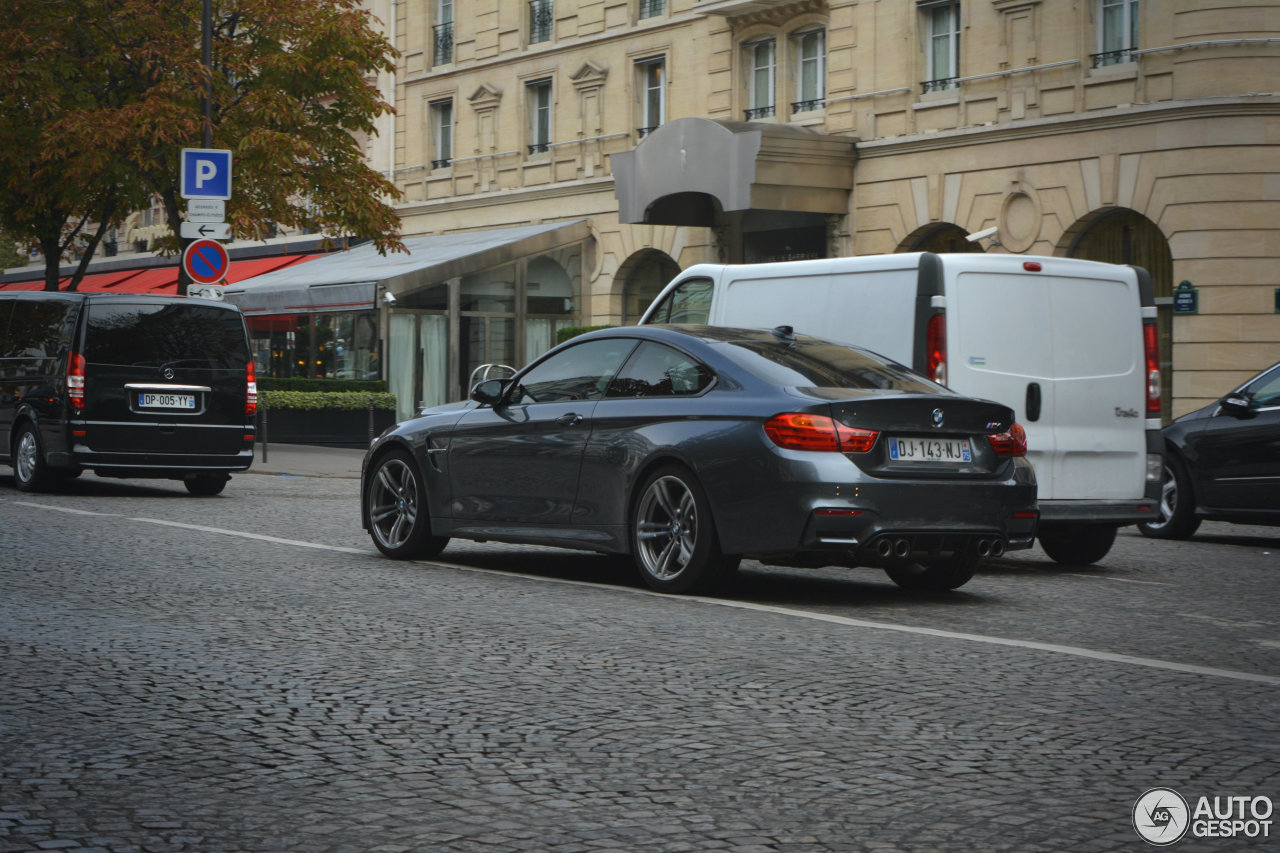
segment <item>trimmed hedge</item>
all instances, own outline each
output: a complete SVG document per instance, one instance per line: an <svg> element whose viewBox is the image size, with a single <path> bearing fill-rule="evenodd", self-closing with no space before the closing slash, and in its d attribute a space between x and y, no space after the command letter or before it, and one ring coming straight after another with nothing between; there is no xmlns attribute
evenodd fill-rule
<svg viewBox="0 0 1280 853"><path fill-rule="evenodd" d="M614 326L608 325L597 325L593 326L568 327L558 330L556 338L557 345L569 340L579 335L592 331L600 329L614 328Z"/></svg>
<svg viewBox="0 0 1280 853"><path fill-rule="evenodd" d="M371 404L374 409L394 409L396 405L396 398L394 394L386 393L351 391L323 392L280 390L265 390L259 392L259 405L268 410L300 410L307 411L330 410L367 410Z"/></svg>
<svg viewBox="0 0 1280 853"><path fill-rule="evenodd" d="M386 380L345 380L341 379L287 378L261 377L257 381L259 391L355 392L371 392L384 393L389 390Z"/></svg>

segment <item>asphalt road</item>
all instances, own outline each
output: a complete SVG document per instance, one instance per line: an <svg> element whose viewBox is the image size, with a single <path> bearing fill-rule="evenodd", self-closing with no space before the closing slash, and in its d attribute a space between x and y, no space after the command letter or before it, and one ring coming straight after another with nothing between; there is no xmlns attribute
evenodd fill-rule
<svg viewBox="0 0 1280 853"><path fill-rule="evenodd" d="M1280 797L1280 530L1208 523L1192 542L1162 544L1123 530L1112 555L1093 568L1060 568L1035 550L995 561L959 592L924 599L902 593L877 571L767 569L748 563L735 586L716 599L654 596L609 560L553 549L454 543L436 561L400 563L381 558L359 526L354 479L241 475L219 499L190 499L180 485L78 479L57 495L23 495L0 468L0 850L141 851L814 851L1145 850L1131 823L1136 798L1158 785L1177 790L1194 809L1199 796ZM1276 838L1185 838L1183 850L1280 849Z"/></svg>

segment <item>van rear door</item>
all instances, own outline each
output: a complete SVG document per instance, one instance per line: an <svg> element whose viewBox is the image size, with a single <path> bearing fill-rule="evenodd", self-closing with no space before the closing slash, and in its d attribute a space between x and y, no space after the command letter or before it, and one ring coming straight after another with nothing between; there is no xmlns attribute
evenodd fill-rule
<svg viewBox="0 0 1280 853"><path fill-rule="evenodd" d="M90 298L82 351L85 358L85 442L91 451L166 454L237 454L244 447L248 347L243 318L235 308L189 300Z"/></svg>
<svg viewBox="0 0 1280 853"><path fill-rule="evenodd" d="M1127 267L1065 258L945 256L949 386L962 393L1011 405L1028 433L1028 458L1036 468L1040 501L1071 500L1110 501L1143 499L1146 473L1145 371L1140 290L1135 272Z"/></svg>

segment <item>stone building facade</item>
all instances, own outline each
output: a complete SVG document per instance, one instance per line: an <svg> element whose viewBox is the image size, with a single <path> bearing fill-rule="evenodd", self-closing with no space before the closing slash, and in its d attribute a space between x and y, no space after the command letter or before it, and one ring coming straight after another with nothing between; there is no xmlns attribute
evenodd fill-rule
<svg viewBox="0 0 1280 853"><path fill-rule="evenodd" d="M1280 0L510 0L373 0L401 55L394 79L394 132L369 142L375 162L395 178L407 237L564 222L575 244L487 255L485 263L510 267L509 275L455 265L425 278L381 312L431 311L449 316L447 347L461 352L458 377L482 361L529 358L548 332L530 325L535 314L558 326L629 323L677 270L702 261L732 262L907 251L993 251L1082 257L1147 266L1158 288L1169 416L1200 407L1280 356ZM1173 313L1173 293L1182 282L1195 289L1197 313ZM974 244L963 237L993 226L995 237ZM553 278L556 300L535 291ZM450 288L416 302L433 285ZM401 346L412 360L425 346ZM445 396L461 394L460 378Z"/></svg>

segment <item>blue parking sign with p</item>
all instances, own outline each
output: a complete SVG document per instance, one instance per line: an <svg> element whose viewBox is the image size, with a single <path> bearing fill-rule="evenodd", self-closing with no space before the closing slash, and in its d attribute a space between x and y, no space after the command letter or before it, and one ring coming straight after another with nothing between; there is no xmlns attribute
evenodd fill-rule
<svg viewBox="0 0 1280 853"><path fill-rule="evenodd" d="M180 177L181 197L188 199L216 199L229 200L231 195L231 151L224 149L198 149L184 148L181 152Z"/></svg>

